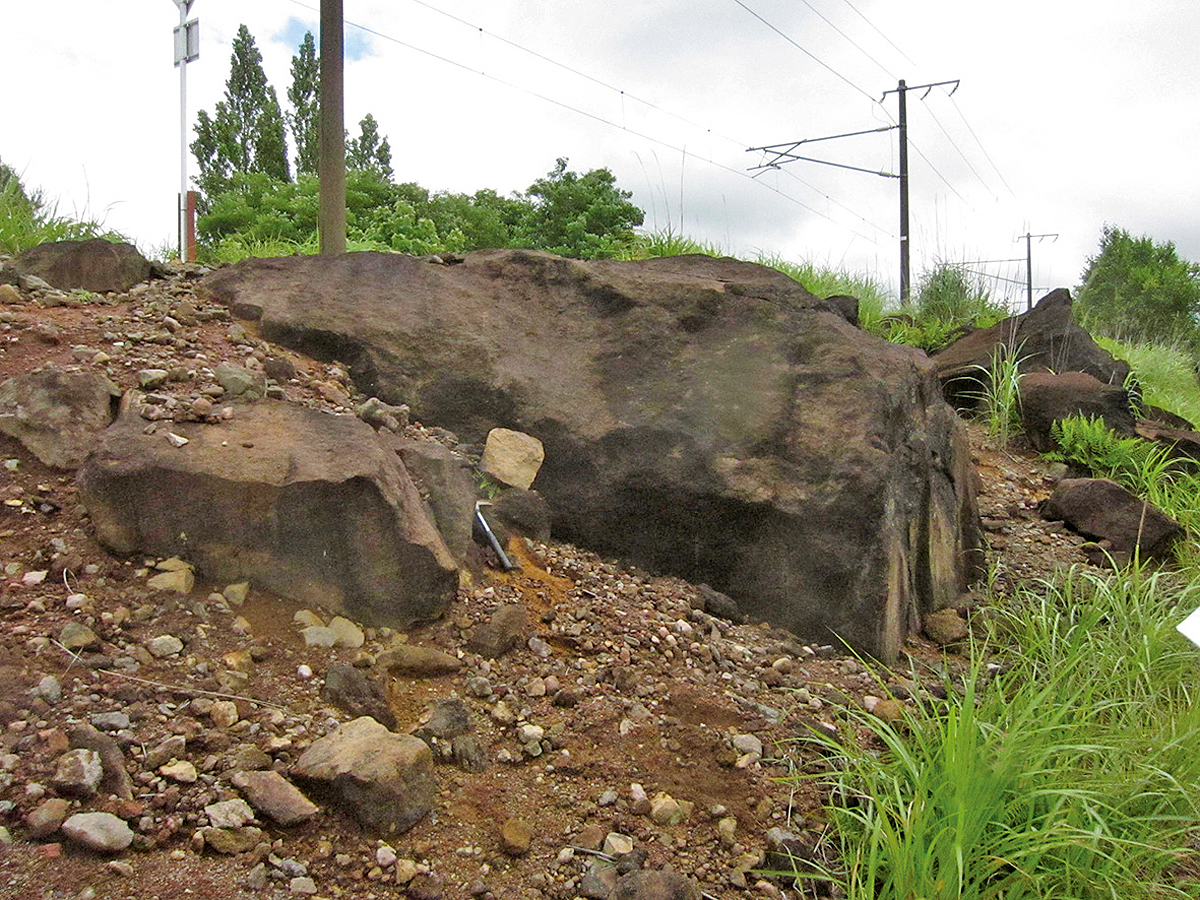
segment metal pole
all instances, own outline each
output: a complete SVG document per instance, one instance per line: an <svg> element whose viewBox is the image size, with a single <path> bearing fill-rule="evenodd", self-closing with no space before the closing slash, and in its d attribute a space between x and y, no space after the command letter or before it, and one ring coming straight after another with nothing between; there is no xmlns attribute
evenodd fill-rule
<svg viewBox="0 0 1200 900"><path fill-rule="evenodd" d="M907 306L910 301L910 257L909 234L909 181L906 95L907 88L905 80L900 79L897 88L899 107L898 123L899 133L899 175L900 197L900 297L902 306Z"/></svg>
<svg viewBox="0 0 1200 900"><path fill-rule="evenodd" d="M319 248L322 255L344 253L346 249L344 102L343 57L343 0L320 0L320 39L321 43L320 78L319 183Z"/></svg>
<svg viewBox="0 0 1200 900"><path fill-rule="evenodd" d="M1026 261L1027 265L1027 311L1032 310L1032 274L1031 251L1031 234L1027 233L1024 237L1027 245Z"/></svg>
<svg viewBox="0 0 1200 900"><path fill-rule="evenodd" d="M180 78L180 147L181 155L180 186L177 204L177 213L179 240L180 261L188 261L186 243L187 153L188 155L187 138L186 73L187 69L186 52L185 58L179 62ZM187 16L190 3L177 0L180 14L180 26L185 29L185 42Z"/></svg>

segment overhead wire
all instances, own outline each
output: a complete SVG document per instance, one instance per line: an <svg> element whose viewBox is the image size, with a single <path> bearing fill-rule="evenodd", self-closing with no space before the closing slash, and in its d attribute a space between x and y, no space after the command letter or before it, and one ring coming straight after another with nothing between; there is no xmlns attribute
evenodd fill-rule
<svg viewBox="0 0 1200 900"><path fill-rule="evenodd" d="M805 48L784 32L748 6L741 0L732 0L739 6L777 34L856 91L862 94L874 103L875 101L872 95Z"/></svg>
<svg viewBox="0 0 1200 900"><path fill-rule="evenodd" d="M893 42L864 14L859 10L848 0L842 0L846 5L868 24L871 28L900 54L906 60L913 65L918 64Z"/></svg>
<svg viewBox="0 0 1200 900"><path fill-rule="evenodd" d="M991 194L995 200L999 200L999 198L979 173L938 117L926 100L922 97L922 102L933 120L963 161L985 189Z"/></svg>
<svg viewBox="0 0 1200 900"><path fill-rule="evenodd" d="M997 166L973 128L968 121L958 105L951 95L951 103L983 154L999 178L1014 199L1017 199L1017 196Z"/></svg>
<svg viewBox="0 0 1200 900"><path fill-rule="evenodd" d="M882 71L892 79L899 79L896 75L889 70L864 48L843 31L815 7L807 0L800 1L811 10L839 35L847 41L869 59Z"/></svg>
<svg viewBox="0 0 1200 900"><path fill-rule="evenodd" d="M405 48L502 85L511 89L603 124L625 132L678 153L686 155L686 149L666 141L609 120L600 115L573 106L562 101L426 49L348 19L343 19L344 24ZM802 208L843 228L858 237L879 246L876 240L838 221L825 213L765 182L757 180L744 171L711 159L695 157L710 165L760 185ZM315 12L320 11L301 0L288 0L293 4Z"/></svg>

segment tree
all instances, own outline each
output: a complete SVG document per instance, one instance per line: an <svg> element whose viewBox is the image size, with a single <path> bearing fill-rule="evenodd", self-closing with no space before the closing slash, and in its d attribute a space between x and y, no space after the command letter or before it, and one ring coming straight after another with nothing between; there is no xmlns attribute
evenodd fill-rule
<svg viewBox="0 0 1200 900"><path fill-rule="evenodd" d="M319 148L319 89L320 67L312 32L306 32L297 54L293 57L291 67L292 84L287 93L293 111L287 117L296 153L294 160L296 174L315 174L318 168Z"/></svg>
<svg viewBox="0 0 1200 900"><path fill-rule="evenodd" d="M274 89L267 81L262 65L262 58L247 27L243 23L234 38L230 75L226 83L225 99L217 102L213 116L202 110L197 116L196 139L191 146L199 171L196 181L207 199L231 187L234 173L262 173L282 181L289 180L284 117Z"/></svg>
<svg viewBox="0 0 1200 900"><path fill-rule="evenodd" d="M346 148L347 169L373 172L388 180L392 178L390 145L386 137L381 138L378 129L378 123L369 112L360 122L360 137L348 140Z"/></svg>
<svg viewBox="0 0 1200 900"><path fill-rule="evenodd" d="M1088 260L1076 293L1076 310L1086 326L1107 335L1133 341L1200 344L1200 265L1180 259L1172 242L1158 243L1148 236L1134 238L1123 229L1107 224L1103 228L1099 252Z"/></svg>
<svg viewBox="0 0 1200 900"><path fill-rule="evenodd" d="M554 170L530 186L525 196L533 206L523 226L525 245L573 258L594 258L612 256L622 243L632 238L632 228L644 222L644 211L628 201L632 193L616 187L614 175L606 168L592 170L582 175L567 170L568 159L558 158Z"/></svg>

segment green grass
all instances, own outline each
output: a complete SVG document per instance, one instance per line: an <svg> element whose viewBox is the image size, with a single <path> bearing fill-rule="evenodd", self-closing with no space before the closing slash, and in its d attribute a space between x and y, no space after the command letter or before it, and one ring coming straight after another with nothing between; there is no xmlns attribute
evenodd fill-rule
<svg viewBox="0 0 1200 900"><path fill-rule="evenodd" d="M1196 649L1176 632L1173 625L1200 602L1200 585L1136 570L1120 577L1073 570L1057 584L1042 583L1022 589L993 620L994 645L1003 648L1000 673L990 677L985 647L977 647L961 684L948 683L948 701L927 700L909 708L904 725L894 727L863 713L853 715L838 737L817 738L832 757L830 817L839 839L844 870L834 873L851 900L982 900L1194 897L1200 885L1175 883L1174 866L1192 849L1200 798L1200 696Z"/></svg>
<svg viewBox="0 0 1200 900"><path fill-rule="evenodd" d="M1170 411L1187 419L1195 425L1200 426L1200 385L1196 369L1197 361L1191 352L1185 349L1153 344L1130 344L1098 336L1096 342L1115 357L1129 363L1141 387L1143 402Z"/></svg>
<svg viewBox="0 0 1200 900"><path fill-rule="evenodd" d="M41 243L72 240L84 240L99 237L115 241L126 241L123 236L104 227L102 221L89 218L85 210L83 217L72 217L59 214L57 204L48 203L39 191L28 195L16 174L0 162L0 253L14 255Z"/></svg>

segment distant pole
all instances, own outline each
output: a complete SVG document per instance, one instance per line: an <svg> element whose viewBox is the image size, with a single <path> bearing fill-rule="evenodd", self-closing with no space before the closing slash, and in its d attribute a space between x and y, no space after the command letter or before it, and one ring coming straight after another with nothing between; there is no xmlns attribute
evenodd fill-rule
<svg viewBox="0 0 1200 900"><path fill-rule="evenodd" d="M343 0L320 0L320 66L319 197L319 248L322 255L345 253L346 247L344 104L343 53Z"/></svg>
<svg viewBox="0 0 1200 900"><path fill-rule="evenodd" d="M179 24L174 30L174 61L180 72L180 149L181 155L180 186L177 201L177 223L180 260L194 261L194 247L190 255L186 237L188 225L186 199L188 195L187 162L188 156L187 127L186 80L187 63L198 58L198 21L188 22L187 17L194 0L173 0L179 10L180 16Z"/></svg>
<svg viewBox="0 0 1200 900"><path fill-rule="evenodd" d="M1033 238L1043 239L1044 238L1057 238L1059 234L1039 234L1035 235L1027 232L1026 234L1018 237L1017 240L1025 240L1026 244L1027 286L1027 311L1031 310L1033 305L1032 300L1033 291L1032 284L1032 265L1031 242Z"/></svg>
<svg viewBox="0 0 1200 900"><path fill-rule="evenodd" d="M900 79L897 87L898 101L900 217L900 298L902 307L910 303L910 254L909 231L909 181L907 115L906 97L907 91L905 80Z"/></svg>

